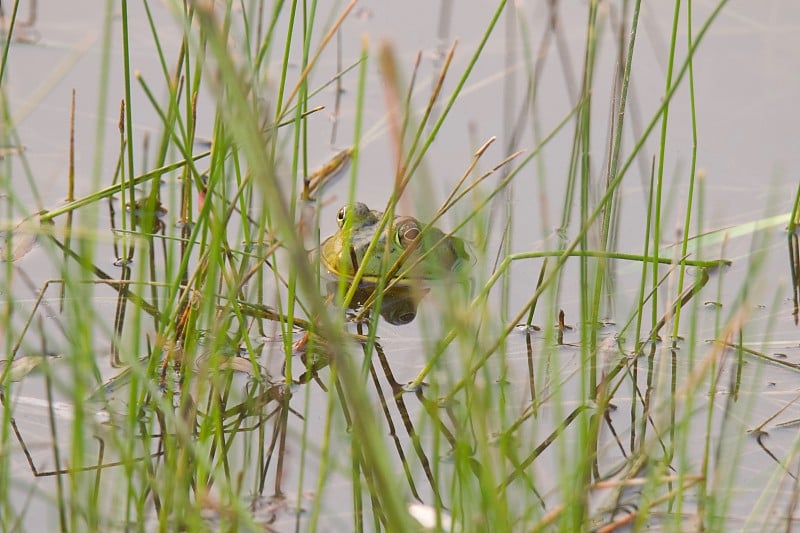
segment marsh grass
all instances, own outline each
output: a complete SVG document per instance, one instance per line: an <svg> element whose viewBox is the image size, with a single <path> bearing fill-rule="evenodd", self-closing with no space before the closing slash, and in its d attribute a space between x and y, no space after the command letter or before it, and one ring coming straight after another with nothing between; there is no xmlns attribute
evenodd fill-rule
<svg viewBox="0 0 800 533"><path fill-rule="evenodd" d="M54 265L57 279L26 282L12 243L26 237L9 222L5 247L2 326L7 357L27 363L0 367L4 410L0 460L1 520L6 531L32 522L28 505L46 509L61 530L157 529L162 530L413 530L426 520L433 529L460 531L638 529L657 523L669 529L725 529L737 494L737 459L748 437L734 421L750 409L747 360L780 361L750 342L753 280L764 279L765 228L788 221L795 313L798 307L797 198L791 215L765 217L725 232L704 232L705 194L697 160L698 131L692 58L726 2L718 2L698 25L691 2L675 4L663 94L634 139L626 135L642 2L624 2L619 13L600 2L588 3L580 82L571 85L571 107L547 132L536 115L540 65L523 9L500 1L470 45L452 42L427 87L419 82L417 65L405 65L391 44L362 39L358 58L327 80L316 75L320 60L336 46L356 4L352 2L323 13L314 2L167 2L182 34L174 58L147 0L142 4L161 77L145 77L131 66L130 3L120 3L119 33L106 1L98 117L107 107L110 62L121 62L125 88L116 133L97 120L91 193L73 198L74 169L69 168L67 203L38 210L38 255ZM384 131L393 156L381 221L366 254L381 254L381 239L410 197L430 213L417 239L430 249L455 234L470 239L473 264L415 290L429 293L408 339L400 340L378 312L409 279L411 251L393 263L385 259L375 282L359 297L367 260L326 299L324 270L307 250L319 246L322 211L333 188L346 189L347 204L360 200L362 151ZM478 143L443 202L433 203L425 163L473 78L504 12L525 49L523 70L530 76L519 129L530 123L533 145L516 136L498 157L493 137ZM572 138L559 235L540 249L517 250L512 240L523 203L512 191L521 174L537 166L541 196L551 206L542 159L553 138ZM679 240L665 247L671 102L679 95L688 99L693 146ZM330 86L352 106L352 124L336 123L334 136L352 126L352 139L315 173L311 129L319 126L317 95ZM620 189L639 158L652 159L639 252L619 250ZM742 286L723 291L727 238L753 237ZM21 415L28 397L14 390L35 369L43 369L45 407L39 430ZM598 100L599 49L611 27L619 56L611 101ZM383 130L364 127L368 88L377 69L386 109ZM703 344L701 297L716 289L713 340ZM567 53L555 3L542 42ZM758 501L746 520L756 523L784 498L778 487ZM134 117L146 109L160 120L158 132L137 139ZM629 307L613 305L619 271L630 277ZM3 214L10 221L23 210L8 179ZM577 285L578 316L564 314L565 285ZM17 8L15 4L4 48L0 77L4 82ZM210 140L197 138L200 114L213 115ZM103 135L119 135L117 155L103 153ZM4 98L5 142L16 139L7 102ZM437 244L424 241L431 227L449 228ZM111 249L116 259L114 271L97 259ZM23 358L47 354L58 341L59 360ZM326 182L349 169L346 187ZM36 295L32 305L15 306L25 291ZM104 159L117 157L113 175L104 174ZM58 324L59 336L41 324L45 315ZM611 116L603 141L595 122ZM120 39L120 57L111 57L111 38ZM787 480L778 466L771 488ZM688 37L684 49L677 41L681 27ZM342 96L343 79L355 90ZM658 128L655 151L647 142ZM505 201L505 217L492 214ZM23 460L32 475L18 474Z"/></svg>

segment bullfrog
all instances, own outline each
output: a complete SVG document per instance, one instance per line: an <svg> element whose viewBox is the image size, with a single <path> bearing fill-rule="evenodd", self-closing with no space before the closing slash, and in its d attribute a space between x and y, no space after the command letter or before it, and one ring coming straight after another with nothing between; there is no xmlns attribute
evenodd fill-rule
<svg viewBox="0 0 800 533"><path fill-rule="evenodd" d="M387 226L370 256L366 258L366 252L384 214L371 209L364 203L355 203L351 206L344 206L337 213L338 231L322 243L320 256L322 264L332 273L348 277L352 276L365 260L364 281L373 281L396 262L411 245L416 247L404 260L400 269L395 272L399 274L429 251L421 262L406 274L405 278L422 279L437 279L462 267L470 258L464 241L457 237L447 235L437 227L429 227L419 239L424 223L410 216L396 216L391 227ZM388 244L388 257L384 261ZM350 244L346 247L348 234Z"/></svg>

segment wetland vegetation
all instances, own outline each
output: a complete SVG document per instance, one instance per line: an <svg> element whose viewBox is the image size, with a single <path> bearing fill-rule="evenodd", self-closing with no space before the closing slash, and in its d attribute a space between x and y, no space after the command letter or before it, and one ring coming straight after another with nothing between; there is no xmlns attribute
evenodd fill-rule
<svg viewBox="0 0 800 533"><path fill-rule="evenodd" d="M40 529L70 531L439 531L792 530L800 488L797 452L798 303L800 299L799 188L791 170L798 157L766 154L758 163L773 182L757 189L737 136L782 135L784 112L777 97L748 100L767 128L747 114L735 130L718 118L740 111L738 96L753 71L783 80L790 93L800 81L770 66L790 39L781 2L749 8L733 1L649 3L639 1L390 3L240 0L88 1L67 11L56 1L2 3L0 214L4 231L0 267L0 403L0 527L5 531ZM734 38L766 44L762 55L719 56ZM727 89L710 83L731 60L740 68Z"/></svg>

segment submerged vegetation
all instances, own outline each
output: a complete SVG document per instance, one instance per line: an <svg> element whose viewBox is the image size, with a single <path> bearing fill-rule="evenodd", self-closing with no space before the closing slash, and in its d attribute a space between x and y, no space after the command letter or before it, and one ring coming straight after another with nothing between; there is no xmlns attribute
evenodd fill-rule
<svg viewBox="0 0 800 533"><path fill-rule="evenodd" d="M696 10L693 2L675 1L658 93L631 104L640 66L641 1L586 2L581 11L582 38L566 34L563 7L552 1L532 17L524 3L499 2L475 12L481 33L453 38L445 31L460 5L443 0L433 72L391 43L368 38L370 9L350 3L174 0L134 3L105 1L98 56L94 138L74 125L82 90L73 91L63 192L49 193L32 170L9 87L33 45L16 41L26 3L3 4L6 29L0 74L3 116L0 317L5 362L0 365L0 524L5 531L47 526L54 530L276 530L612 531L621 527L714 531L732 527L791 528L798 488L795 440L776 453L763 442L768 430L789 427L783 408L759 404L760 374L770 368L796 374L800 364L769 348L773 326L747 327L762 296L784 296L769 280L768 251L775 236L788 237L795 325L799 300L798 201L733 227L709 229L704 173L699 167L694 61L727 2ZM473 93L486 83L503 86L492 103L479 98L499 128L482 140L472 117ZM741 453L756 438L763 474L743 489ZM674 162L671 121L680 121L691 133L688 165ZM558 103L541 100L559 57L564 74ZM471 154L458 161L446 154L463 152L442 139L467 129ZM154 68L141 73L133 61L144 41ZM750 236L753 245L741 254L731 240ZM121 102L113 130L108 111L117 97ZM384 143L377 167L367 155ZM154 127L140 128L140 117L152 117Z"/></svg>

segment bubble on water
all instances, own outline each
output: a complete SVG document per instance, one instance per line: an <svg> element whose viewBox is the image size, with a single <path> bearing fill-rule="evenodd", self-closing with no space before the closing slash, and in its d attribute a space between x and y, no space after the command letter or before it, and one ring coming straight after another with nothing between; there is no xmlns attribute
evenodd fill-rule
<svg viewBox="0 0 800 533"><path fill-rule="evenodd" d="M424 385L416 383L412 381L413 382L409 382L402 386L401 390L404 392L409 393L413 393L419 391L422 387Z"/></svg>
<svg viewBox="0 0 800 533"><path fill-rule="evenodd" d="M447 512L440 508L438 510L434 507L429 505L417 503L412 503L408 505L408 510L412 517L418 521L424 528L435 528L440 525L442 530L447 531L452 530L452 518ZM437 518L437 510L438 512L438 521Z"/></svg>
<svg viewBox="0 0 800 533"><path fill-rule="evenodd" d="M134 263L132 259L125 258L119 257L114 260L113 264L114 266L122 268L123 267L127 267Z"/></svg>

